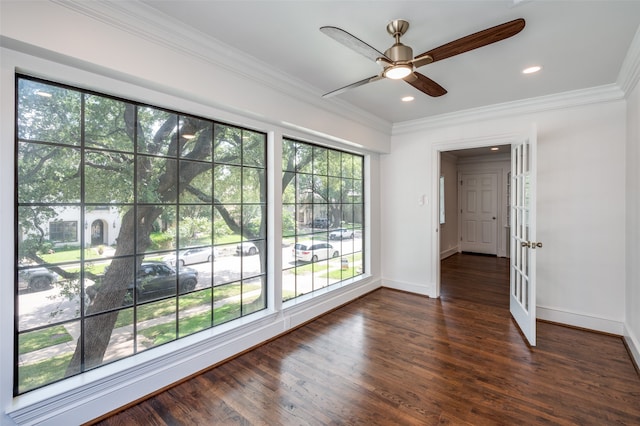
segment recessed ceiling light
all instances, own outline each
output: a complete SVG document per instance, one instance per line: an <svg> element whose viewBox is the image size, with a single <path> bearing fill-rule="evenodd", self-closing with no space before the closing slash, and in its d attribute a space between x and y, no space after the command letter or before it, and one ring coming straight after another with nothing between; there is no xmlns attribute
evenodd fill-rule
<svg viewBox="0 0 640 426"><path fill-rule="evenodd" d="M39 90L35 92L38 95L44 97L48 97L48 98L52 97L52 94L50 93Z"/></svg>
<svg viewBox="0 0 640 426"><path fill-rule="evenodd" d="M499 149L499 147L491 147L491 149L490 147L491 151L498 151Z"/></svg>
<svg viewBox="0 0 640 426"><path fill-rule="evenodd" d="M181 136L185 139L189 140L195 138L195 135L191 134L184 134Z"/></svg>
<svg viewBox="0 0 640 426"><path fill-rule="evenodd" d="M401 99L404 102L410 102L414 100L415 98L412 96L406 96Z"/></svg>
<svg viewBox="0 0 640 426"><path fill-rule="evenodd" d="M521 72L524 74L530 74L535 73L541 70L543 68L540 66L534 66L526 68Z"/></svg>

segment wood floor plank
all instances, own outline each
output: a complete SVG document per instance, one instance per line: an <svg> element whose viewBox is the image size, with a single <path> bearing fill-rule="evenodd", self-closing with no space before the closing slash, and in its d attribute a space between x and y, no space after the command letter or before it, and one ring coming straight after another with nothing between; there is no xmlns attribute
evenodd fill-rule
<svg viewBox="0 0 640 426"><path fill-rule="evenodd" d="M387 289L380 289L283 336L97 423L101 425L396 425L504 425L527 424L582 425L640 425L640 378L620 337L594 333L543 322L538 322L538 346L532 348L527 345L509 314L509 260L492 257L459 254L442 261L442 298L433 299Z"/></svg>

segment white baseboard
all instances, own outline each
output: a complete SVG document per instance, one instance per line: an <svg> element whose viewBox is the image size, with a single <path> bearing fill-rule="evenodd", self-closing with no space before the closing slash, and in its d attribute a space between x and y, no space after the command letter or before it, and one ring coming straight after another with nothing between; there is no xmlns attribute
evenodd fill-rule
<svg viewBox="0 0 640 426"><path fill-rule="evenodd" d="M409 283L385 279L383 277L382 282L382 286L389 288L427 296L430 297L435 297L435 284L431 283L420 284L416 283Z"/></svg>
<svg viewBox="0 0 640 426"><path fill-rule="evenodd" d="M543 320L559 323L601 332L619 335L622 336L624 331L624 322L601 318L578 313L570 312L552 308L537 306L537 318Z"/></svg>
<svg viewBox="0 0 640 426"><path fill-rule="evenodd" d="M636 335L630 329L626 323L624 326L624 338L627 345L631 353L631 355L635 362L636 366L640 367L640 341Z"/></svg>
<svg viewBox="0 0 640 426"><path fill-rule="evenodd" d="M448 249L441 252L440 255L440 260L442 260L455 254L458 253L458 247L454 247L449 249Z"/></svg>

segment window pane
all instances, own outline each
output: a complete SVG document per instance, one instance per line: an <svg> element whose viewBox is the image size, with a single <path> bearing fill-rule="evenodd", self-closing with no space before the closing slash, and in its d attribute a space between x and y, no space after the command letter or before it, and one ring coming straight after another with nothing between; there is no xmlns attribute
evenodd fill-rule
<svg viewBox="0 0 640 426"><path fill-rule="evenodd" d="M203 161L211 161L212 157L213 141L212 143L213 133L213 125L210 121L188 116L180 116L180 139L179 143L181 148L180 152L180 156L184 158L196 159Z"/></svg>
<svg viewBox="0 0 640 426"><path fill-rule="evenodd" d="M18 143L18 203L76 203L80 201L80 153L79 149L31 143Z"/></svg>
<svg viewBox="0 0 640 426"><path fill-rule="evenodd" d="M211 217L213 208L209 205L186 205L179 208L180 213L179 226L179 245L182 249L191 247L204 246L208 246L212 245L212 222Z"/></svg>
<svg viewBox="0 0 640 426"><path fill-rule="evenodd" d="M80 114L81 110L81 96L79 92L48 84L26 79L18 79L18 99L17 112L18 136L19 140L27 140L79 146L81 138Z"/></svg>
<svg viewBox="0 0 640 426"><path fill-rule="evenodd" d="M251 239L266 238L266 206L262 205L245 205L243 209L243 215L244 235L246 239Z"/></svg>
<svg viewBox="0 0 640 426"><path fill-rule="evenodd" d="M187 161L180 161L180 202L183 203L206 204L211 204L213 192L212 189L212 169L210 163Z"/></svg>
<svg viewBox="0 0 640 426"><path fill-rule="evenodd" d="M283 205L282 220L282 231L283 237L295 236L296 232L296 204L287 204Z"/></svg>
<svg viewBox="0 0 640 426"><path fill-rule="evenodd" d="M348 178L352 178L353 176L353 157L355 156L346 153L342 153L342 176Z"/></svg>
<svg viewBox="0 0 640 426"><path fill-rule="evenodd" d="M97 261L85 264L84 275L85 306L87 314L95 314L132 305L134 301L134 284L135 258L131 257L108 259L104 261Z"/></svg>
<svg viewBox="0 0 640 426"><path fill-rule="evenodd" d="M241 219L241 205L216 205L214 212L214 244L217 245L241 241L241 237L238 231L242 222Z"/></svg>
<svg viewBox="0 0 640 426"><path fill-rule="evenodd" d="M238 128L230 126L216 124L214 128L214 162L229 164L241 164L242 140L242 130Z"/></svg>
<svg viewBox="0 0 640 426"><path fill-rule="evenodd" d="M67 366L73 354L73 339L68 330L77 330L81 327L77 321L64 325L59 325L28 333L19 334L18 350L21 355L18 362L17 386L20 393L46 385L64 378ZM69 342L62 351L52 356L47 349L52 340L64 343Z"/></svg>
<svg viewBox="0 0 640 426"><path fill-rule="evenodd" d="M99 96L91 95L85 95L85 143L87 146L99 148L129 152L134 152L133 136L128 134L135 126L135 106L121 101Z"/></svg>
<svg viewBox="0 0 640 426"><path fill-rule="evenodd" d="M171 341L177 338L176 328L177 320L176 303L175 298L169 299L147 304L138 308L139 313L136 325L137 335L136 333L137 340L136 351L141 352L148 349ZM160 311L163 315L159 315ZM155 321L148 321L151 319Z"/></svg>
<svg viewBox="0 0 640 426"><path fill-rule="evenodd" d="M216 165L214 171L214 177L215 181L214 194L215 199L214 202L223 204L228 203L241 203L242 199L242 189L240 185L242 177L242 168L238 166L220 165Z"/></svg>
<svg viewBox="0 0 640 426"><path fill-rule="evenodd" d="M334 150L329 150L328 155L328 173L330 176L341 177L342 173L341 152Z"/></svg>
<svg viewBox="0 0 640 426"><path fill-rule="evenodd" d="M282 144L282 167L283 171L292 171L292 172L296 170L296 144L293 140L283 139Z"/></svg>
<svg viewBox="0 0 640 426"><path fill-rule="evenodd" d="M137 223L136 228L138 237L137 239L138 243L137 252L151 252L167 250L176 247L176 206L144 205L137 208Z"/></svg>
<svg viewBox="0 0 640 426"><path fill-rule="evenodd" d="M214 313L214 324L220 324L241 317L241 294L242 289L240 283L233 283L220 286L214 288L214 304L215 308Z"/></svg>
<svg viewBox="0 0 640 426"><path fill-rule="evenodd" d="M244 203L264 203L266 200L266 194L263 192L265 179L265 171L262 169L244 168L243 179L242 194Z"/></svg>
<svg viewBox="0 0 640 426"><path fill-rule="evenodd" d="M245 315L261 310L266 302L266 277L262 276L244 281L242 292L242 309L243 315Z"/></svg>
<svg viewBox="0 0 640 426"><path fill-rule="evenodd" d="M98 367L107 363L132 355L134 351L133 327L131 327L133 317L131 308L123 311L116 311L86 318L84 322L86 336L86 350L91 352L95 348L90 346L92 342L97 341L96 336L113 327L115 333L117 338L110 340L105 353L104 358L100 361L95 360L87 362L85 365L86 370Z"/></svg>
<svg viewBox="0 0 640 426"><path fill-rule="evenodd" d="M142 131L137 134L137 142L138 152L164 156L170 156L175 157L177 154L177 138L178 118L176 114L150 107L141 107L137 108L139 129Z"/></svg>
<svg viewBox="0 0 640 426"><path fill-rule="evenodd" d="M317 175L327 175L328 171L328 154L326 149L317 147L314 147L313 150L314 162L313 169L313 173Z"/></svg>
<svg viewBox="0 0 640 426"><path fill-rule="evenodd" d="M137 163L137 198L139 203L151 203L174 202L177 191L177 161L162 158L143 156L139 156Z"/></svg>
<svg viewBox="0 0 640 426"><path fill-rule="evenodd" d="M252 132L247 130L243 130L243 164L249 166L264 168L266 164L266 137L263 133Z"/></svg>
<svg viewBox="0 0 640 426"><path fill-rule="evenodd" d="M212 288L207 289L179 297L179 337L183 337L211 327L213 318L212 309Z"/></svg>
<svg viewBox="0 0 640 426"><path fill-rule="evenodd" d="M298 143L296 151L296 170L300 173L311 173L313 168L312 166L313 154L313 147L307 144Z"/></svg>
<svg viewBox="0 0 640 426"><path fill-rule="evenodd" d="M241 277L242 266L241 243L221 246L217 249L222 253L219 259L214 264L214 286L215 286L239 280Z"/></svg>
<svg viewBox="0 0 640 426"><path fill-rule="evenodd" d="M134 170L133 155L103 151L85 151L85 202L90 203L133 203L133 180Z"/></svg>

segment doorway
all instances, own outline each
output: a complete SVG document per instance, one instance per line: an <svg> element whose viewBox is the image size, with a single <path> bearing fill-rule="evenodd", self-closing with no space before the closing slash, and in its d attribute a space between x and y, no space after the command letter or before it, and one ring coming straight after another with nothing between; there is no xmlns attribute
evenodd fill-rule
<svg viewBox="0 0 640 426"><path fill-rule="evenodd" d="M510 234L508 204L509 181L511 161L511 144L518 140L518 135L499 137L490 141L487 139L445 143L433 146L434 154L434 168L437 172L439 188L440 180L444 179L446 188L444 201L447 205L444 224L436 224L434 248L433 272L437 298L441 291L441 261L452 255L463 252L479 253L508 259ZM475 217L468 217L472 210L476 213ZM434 193L439 195L438 188L434 188ZM510 278L508 270L506 279Z"/></svg>

